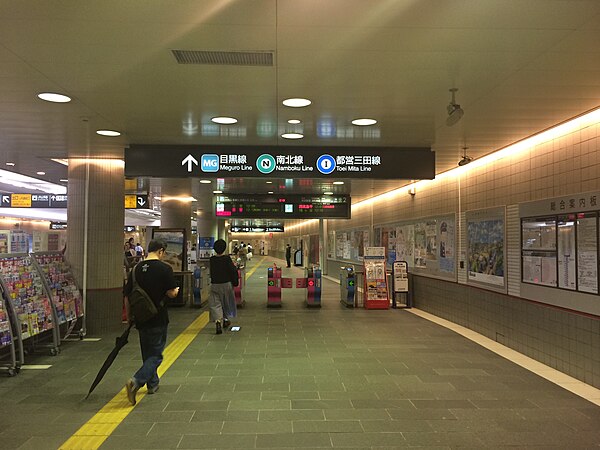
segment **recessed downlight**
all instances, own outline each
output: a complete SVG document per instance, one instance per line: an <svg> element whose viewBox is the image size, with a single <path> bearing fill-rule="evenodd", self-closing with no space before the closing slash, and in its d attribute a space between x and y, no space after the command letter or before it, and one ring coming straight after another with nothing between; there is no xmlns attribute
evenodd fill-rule
<svg viewBox="0 0 600 450"><path fill-rule="evenodd" d="M301 122L301 120L297 119L291 119L287 121L290 124L300 124Z"/></svg>
<svg viewBox="0 0 600 450"><path fill-rule="evenodd" d="M268 194L274 194L274 191L268 191Z"/></svg>
<svg viewBox="0 0 600 450"><path fill-rule="evenodd" d="M297 133L285 133L281 135L282 138L287 139L301 139L305 136L303 134Z"/></svg>
<svg viewBox="0 0 600 450"><path fill-rule="evenodd" d="M266 181L266 184L271 184L274 182L270 181Z"/></svg>
<svg viewBox="0 0 600 450"><path fill-rule="evenodd" d="M323 191L323 195L327 195L328 196L333 195L333 192L329 191L325 191L324 193Z"/></svg>
<svg viewBox="0 0 600 450"><path fill-rule="evenodd" d="M55 103L67 103L71 101L71 98L65 95L57 93L45 92L44 93L40 93L36 96L42 100Z"/></svg>
<svg viewBox="0 0 600 450"><path fill-rule="evenodd" d="M105 130L98 130L95 132L99 135L105 136L112 137L120 136L121 134L120 132L113 130L109 130L103 129Z"/></svg>
<svg viewBox="0 0 600 450"><path fill-rule="evenodd" d="M210 120L214 123L226 125L233 124L237 123L238 121L236 118L223 116L217 116L219 117L214 117Z"/></svg>
<svg viewBox="0 0 600 450"><path fill-rule="evenodd" d="M338 185L343 185L344 183L344 181L335 181L331 184Z"/></svg>
<svg viewBox="0 0 600 450"><path fill-rule="evenodd" d="M221 190L215 190L214 189L213 194L221 194L224 192Z"/></svg>
<svg viewBox="0 0 600 450"><path fill-rule="evenodd" d="M209 180L203 179L199 181L201 182L199 183L204 184L209 184L213 181Z"/></svg>
<svg viewBox="0 0 600 450"><path fill-rule="evenodd" d="M15 163L13 162L6 162L6 166L15 166Z"/></svg>
<svg viewBox="0 0 600 450"><path fill-rule="evenodd" d="M39 171L35 173L38 175L43 175L47 174L43 171Z"/></svg>
<svg viewBox="0 0 600 450"><path fill-rule="evenodd" d="M283 102L282 102L284 106L292 107L296 108L309 106L312 102L310 100L303 98L290 98L283 100Z"/></svg>
<svg viewBox="0 0 600 450"><path fill-rule="evenodd" d="M352 124L359 126L366 126L373 125L377 123L377 120L369 118L358 118L360 119L356 119L352 120Z"/></svg>
<svg viewBox="0 0 600 450"><path fill-rule="evenodd" d="M64 183L68 182L68 179L61 179L58 181L62 182L66 182Z"/></svg>

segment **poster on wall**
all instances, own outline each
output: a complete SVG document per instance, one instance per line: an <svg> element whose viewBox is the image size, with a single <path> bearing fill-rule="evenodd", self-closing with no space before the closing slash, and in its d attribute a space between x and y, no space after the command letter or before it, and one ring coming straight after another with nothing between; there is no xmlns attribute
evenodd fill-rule
<svg viewBox="0 0 600 450"><path fill-rule="evenodd" d="M575 216L571 214L558 217L558 286L563 289L576 290L575 249Z"/></svg>
<svg viewBox="0 0 600 450"><path fill-rule="evenodd" d="M439 266L441 271L453 273L455 269L455 239L454 222L449 220L439 221L439 259L440 263Z"/></svg>
<svg viewBox="0 0 600 450"><path fill-rule="evenodd" d="M422 222L414 224L414 264L416 268L426 268L427 249L427 245L426 224Z"/></svg>
<svg viewBox="0 0 600 450"><path fill-rule="evenodd" d="M577 232L577 283L579 291L593 293L598 293L598 271L597 238L598 234L597 229L597 219L595 213L582 213L578 215L576 228Z"/></svg>
<svg viewBox="0 0 600 450"><path fill-rule="evenodd" d="M163 241L168 245L162 261L171 266L174 272L179 272L187 270L187 263L186 234L185 229L155 229L152 230L152 239L159 239Z"/></svg>
<svg viewBox="0 0 600 450"><path fill-rule="evenodd" d="M500 287L505 285L504 254L504 210L500 211L494 210L476 212L467 214L467 239L468 261L468 280L488 284Z"/></svg>
<svg viewBox="0 0 600 450"><path fill-rule="evenodd" d="M398 261L406 261L411 269L414 265L414 225L406 225L397 227L396 237L396 253Z"/></svg>
<svg viewBox="0 0 600 450"><path fill-rule="evenodd" d="M426 260L437 260L437 220L430 220L425 223L426 243Z"/></svg>

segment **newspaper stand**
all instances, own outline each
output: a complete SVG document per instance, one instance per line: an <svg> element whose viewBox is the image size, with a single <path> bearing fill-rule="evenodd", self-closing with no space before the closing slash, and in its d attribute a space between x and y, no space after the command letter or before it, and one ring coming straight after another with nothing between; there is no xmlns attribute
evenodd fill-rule
<svg viewBox="0 0 600 450"><path fill-rule="evenodd" d="M11 321L14 326L13 331L13 339L18 345L16 349L16 369L20 368L24 363L24 341L28 341L33 350L36 346L49 348L51 356L58 354L59 338L56 316L56 311L52 302L46 292L42 278L30 255L22 252L22 254L6 254L0 255L0 281L5 300L10 304L8 311L12 314ZM49 334L52 338L50 344L38 345L39 338L46 338Z"/></svg>
<svg viewBox="0 0 600 450"><path fill-rule="evenodd" d="M356 282L354 269L351 265L347 267L340 267L340 302L347 307L350 308L355 306L355 296Z"/></svg>
<svg viewBox="0 0 600 450"><path fill-rule="evenodd" d="M386 275L385 247L367 247L365 250L364 260L364 297L365 295L364 306L367 309L389 309L389 302Z"/></svg>
<svg viewBox="0 0 600 450"><path fill-rule="evenodd" d="M19 370L17 363L15 347L15 342L12 335L11 324L11 316L13 316L12 312L9 313L10 303L4 299L4 286L0 283L0 287L2 290L2 295L0 295L0 359L5 359L9 361L0 364L0 368L7 370L8 376L15 376Z"/></svg>
<svg viewBox="0 0 600 450"><path fill-rule="evenodd" d="M59 344L61 340L60 333L60 326L65 325L66 329L65 334L62 340L67 339L73 331L79 319L83 317L84 313L83 308L83 299L68 265L62 252L32 252L33 262L40 274L43 274L42 280L47 293L52 302L54 310L56 314L56 331ZM83 326L78 332L79 339L83 339Z"/></svg>
<svg viewBox="0 0 600 450"><path fill-rule="evenodd" d="M274 263L273 267L268 267L267 282L267 307L281 307L282 304L281 299L281 279L282 269L277 267Z"/></svg>
<svg viewBox="0 0 600 450"><path fill-rule="evenodd" d="M245 275L245 266L240 266L237 271L238 275L238 285L233 288L234 292L236 307L243 307L245 304L245 282L246 284Z"/></svg>
<svg viewBox="0 0 600 450"><path fill-rule="evenodd" d="M409 280L408 277L408 263L405 261L395 261L393 264L392 281L393 289L392 304L392 308L410 308ZM403 302L397 302L402 298Z"/></svg>

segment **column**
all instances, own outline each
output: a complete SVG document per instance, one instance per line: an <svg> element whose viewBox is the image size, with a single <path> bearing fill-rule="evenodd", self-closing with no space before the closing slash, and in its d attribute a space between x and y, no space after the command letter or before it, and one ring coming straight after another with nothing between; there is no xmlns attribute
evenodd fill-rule
<svg viewBox="0 0 600 450"><path fill-rule="evenodd" d="M124 160L80 159L69 159L68 176L68 221L66 258L71 265L76 282L84 292L86 310L85 327L88 335L117 330L122 327L122 316L124 268L123 264L124 189Z"/></svg>

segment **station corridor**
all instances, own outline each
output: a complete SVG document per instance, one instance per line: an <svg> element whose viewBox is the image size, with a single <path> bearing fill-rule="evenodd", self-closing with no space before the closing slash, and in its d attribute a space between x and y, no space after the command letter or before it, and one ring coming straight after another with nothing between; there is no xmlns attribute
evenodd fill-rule
<svg viewBox="0 0 600 450"><path fill-rule="evenodd" d="M284 290L281 308L266 308L266 274L268 265L286 263L267 257L255 257L249 264L245 307L239 309L235 324L241 326L240 331L215 335L214 323L204 326L161 377L160 391L153 395L140 395L136 407L128 406L122 386L141 363L136 331L90 399L83 399L100 366L114 344L114 335L64 343L60 355L53 357L41 352L31 364L52 366L46 370L24 369L15 377L0 376L0 440L3 449L99 448L103 449L344 448L364 449L423 448L502 448L587 449L600 447L600 406L577 396L448 329L402 309L382 311L346 308L339 303L339 284L323 278L322 308L306 308L302 289ZM206 323L205 310L188 307L171 308L170 343L192 323ZM302 268L283 268L283 276L302 277ZM97 414L112 399L114 414Z"/></svg>

